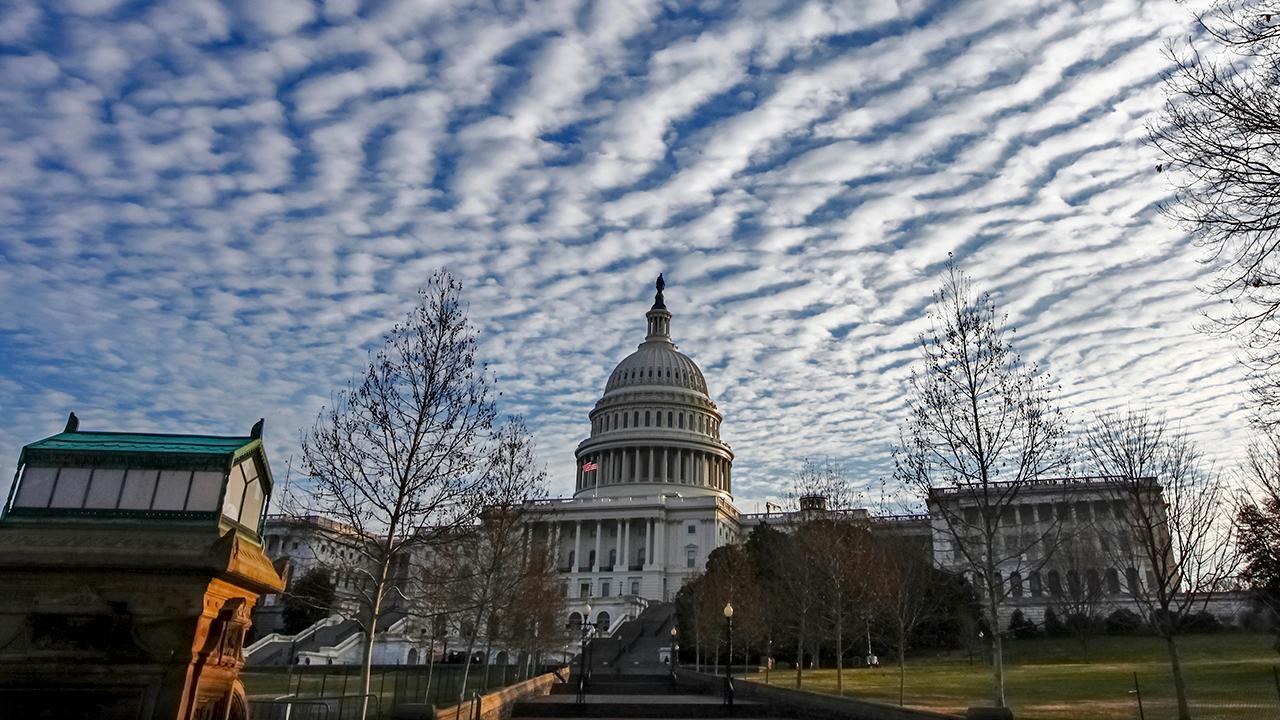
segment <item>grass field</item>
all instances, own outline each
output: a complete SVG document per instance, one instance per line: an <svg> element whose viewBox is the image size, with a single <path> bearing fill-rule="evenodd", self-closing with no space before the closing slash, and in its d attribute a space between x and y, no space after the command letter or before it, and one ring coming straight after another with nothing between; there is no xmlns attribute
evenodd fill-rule
<svg viewBox="0 0 1280 720"><path fill-rule="evenodd" d="M1167 652L1161 640L1143 637L1105 637L1092 640L1087 663L1077 641L1045 639L1014 641L1008 646L1006 696L1018 720L1133 719L1140 718L1133 674L1137 672L1146 720L1161 720L1177 716ZM1280 657L1273 649L1270 635L1212 634L1183 637L1178 641L1194 719L1201 720L1246 720L1280 718L1280 692L1274 672ZM962 712L967 706L990 704L990 667L977 657L972 667L966 654L908 658L905 687L906 705L950 712ZM845 695L892 703L898 702L898 672L895 665L874 669L859 668L844 671ZM836 693L835 670L805 671L803 685L807 690ZM794 688L795 671L777 670L770 674L770 684ZM763 673L749 678L764 681Z"/></svg>

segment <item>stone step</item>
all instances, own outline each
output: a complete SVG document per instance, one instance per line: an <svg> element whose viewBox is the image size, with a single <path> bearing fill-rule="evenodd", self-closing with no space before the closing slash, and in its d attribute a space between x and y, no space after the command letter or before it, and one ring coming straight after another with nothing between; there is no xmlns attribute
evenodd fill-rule
<svg viewBox="0 0 1280 720"><path fill-rule="evenodd" d="M737 702L731 713L719 697L699 695L608 695L587 694L584 704L577 704L575 695L551 695L516 703L511 718L562 718L575 717L598 718L662 718L667 719L722 718L729 716L740 718L762 718L768 716L769 707L761 703Z"/></svg>
<svg viewBox="0 0 1280 720"><path fill-rule="evenodd" d="M657 681L634 682L611 679L607 680L596 679L591 681L589 689L592 694L607 695L663 695L671 692L671 684L669 679ZM564 694L576 694L576 685L572 682L552 686L551 693L559 695Z"/></svg>

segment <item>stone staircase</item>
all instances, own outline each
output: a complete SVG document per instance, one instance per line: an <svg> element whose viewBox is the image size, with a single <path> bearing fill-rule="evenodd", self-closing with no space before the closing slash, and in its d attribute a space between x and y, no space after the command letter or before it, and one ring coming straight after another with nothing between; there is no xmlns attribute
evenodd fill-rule
<svg viewBox="0 0 1280 720"><path fill-rule="evenodd" d="M704 693L686 688L676 690L672 686L669 666L659 660L659 650L670 643L669 631L674 621L674 607L669 604L656 604L649 607L636 618L621 625L608 642L593 646L591 666L583 702L577 702L578 673L579 667L575 660L569 682L553 686L550 695L517 702L513 709L512 718L662 718L672 720L699 718L761 718L769 716L769 707L761 703L738 701L731 711L718 693Z"/></svg>
<svg viewBox="0 0 1280 720"><path fill-rule="evenodd" d="M593 641L590 655L593 676L604 674L620 674L665 675L668 669L665 663L660 661L660 650L670 644L669 632L674 622L674 606L669 603L651 604L637 617L622 624L610 638Z"/></svg>
<svg viewBox="0 0 1280 720"><path fill-rule="evenodd" d="M578 703L576 693L577 679L556 687L550 695L517 702L513 708L512 719L533 718L665 718L670 720L701 718L762 718L770 716L768 705L752 702L736 702L731 713L719 695L705 694L684 690L673 692L669 675L628 674L602 679L593 675L589 682L582 703Z"/></svg>

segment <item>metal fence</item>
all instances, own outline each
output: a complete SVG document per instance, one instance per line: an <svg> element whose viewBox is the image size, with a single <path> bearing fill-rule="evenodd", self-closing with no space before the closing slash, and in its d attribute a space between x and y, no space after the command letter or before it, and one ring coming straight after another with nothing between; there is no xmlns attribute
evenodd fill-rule
<svg viewBox="0 0 1280 720"><path fill-rule="evenodd" d="M1229 685L1208 693L1203 683L1197 683L1188 688L1187 699L1190 716L1196 720L1280 720L1280 666L1271 666L1270 670L1241 678L1233 677ZM1132 688L1128 691L1132 704L1134 720L1174 720L1180 716L1175 688L1168 675L1146 675L1132 672Z"/></svg>
<svg viewBox="0 0 1280 720"><path fill-rule="evenodd" d="M247 669L241 676L250 700L250 720L344 720L359 717L363 695L361 667L345 665L275 667ZM464 691L462 684L464 665L438 663L434 665L404 666L373 666L369 694L369 718L388 718L396 707L408 704L428 704L442 708L457 703L460 697L469 700L477 693L482 694L516 683L552 668L530 670L518 665L471 665Z"/></svg>

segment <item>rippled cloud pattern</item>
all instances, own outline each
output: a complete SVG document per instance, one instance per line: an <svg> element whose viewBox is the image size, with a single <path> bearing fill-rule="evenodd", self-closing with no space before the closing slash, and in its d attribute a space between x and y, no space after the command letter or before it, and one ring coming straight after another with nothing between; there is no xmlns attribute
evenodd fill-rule
<svg viewBox="0 0 1280 720"><path fill-rule="evenodd" d="M736 454L735 489L745 509L779 493L803 456L832 455L870 489L889 471L915 339L948 251L996 297L1017 329L1017 350L1055 376L1077 423L1095 411L1147 402L1181 422L1224 462L1241 446L1246 417L1243 380L1228 342L1195 332L1206 302L1196 289L1207 274L1187 236L1157 213L1169 190L1142 138L1161 101L1162 45L1192 32L1188 10L1171 2L633 2L487 3L392 0L158 2L10 0L0 13L0 459L13 464L21 445L57 431L70 409L91 429L240 433L264 415L277 477L297 458L298 433L353 373L436 267L460 275L502 392L502 410L527 416L559 493L572 491L572 454L610 369L641 340L654 276L665 271L676 342L703 367Z"/></svg>

